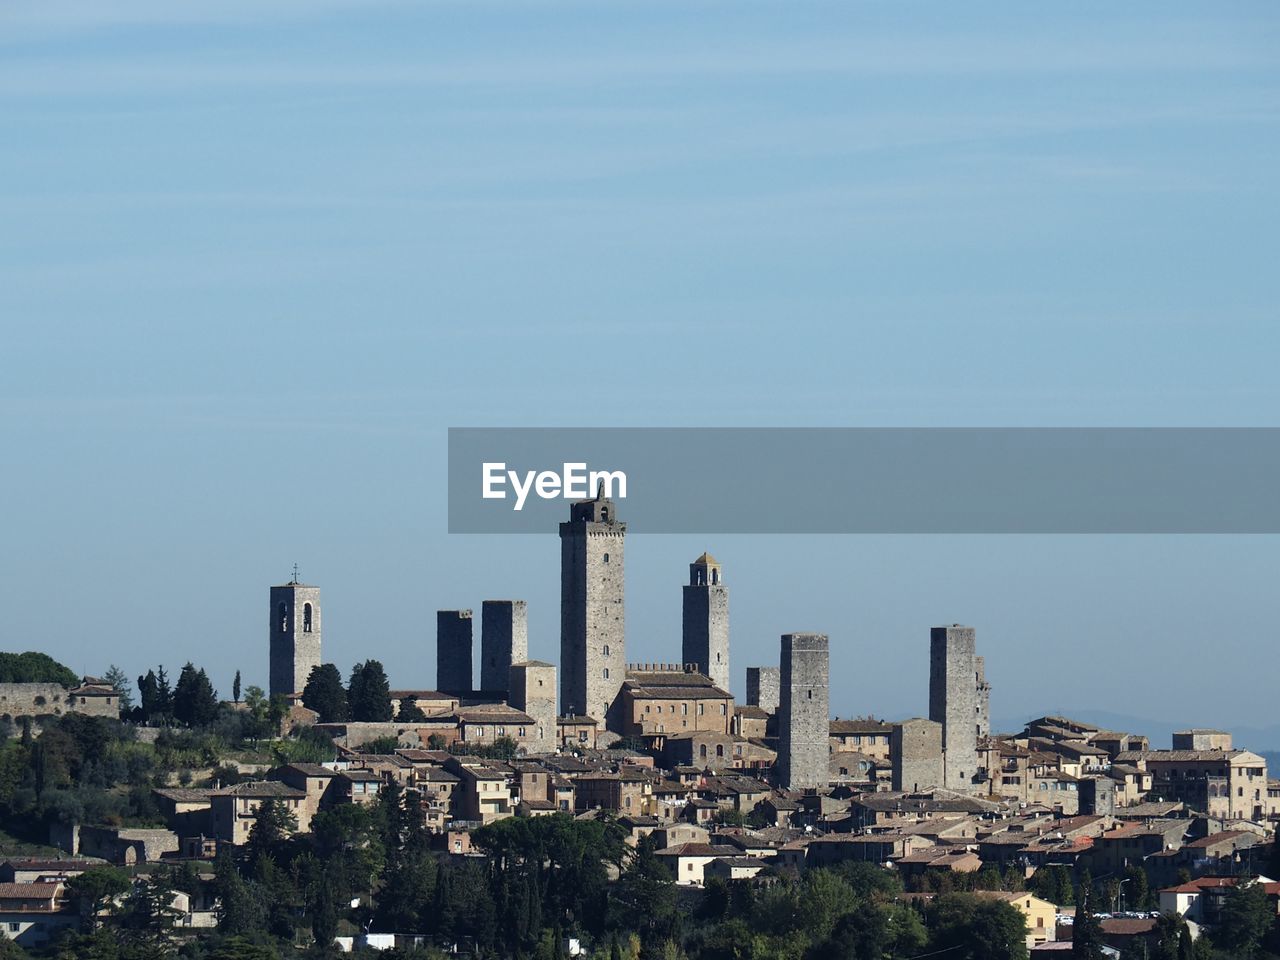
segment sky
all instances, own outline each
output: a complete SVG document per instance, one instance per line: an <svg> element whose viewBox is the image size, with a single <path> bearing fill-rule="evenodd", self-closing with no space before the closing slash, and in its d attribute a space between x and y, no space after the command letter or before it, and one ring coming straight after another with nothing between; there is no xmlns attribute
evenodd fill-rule
<svg viewBox="0 0 1280 960"><path fill-rule="evenodd" d="M300 575L323 588L325 657L347 672L358 659L382 659L396 688L434 684L434 611L508 596L528 599L533 656L558 657L558 543L548 536L448 536L444 495L447 428L478 426L1277 426L1280 9L1274 3L994 4L608 2L209 2L9 0L0 18L0 650L42 649L83 673L197 663L227 696L234 672L266 686L268 586ZM627 542L629 660L678 660L681 583L704 548L720 559L731 594L733 688L742 697L747 664L776 663L781 632L817 630L831 636L833 713L901 718L926 713L929 626L960 621L976 627L998 723L1060 711L1256 729L1254 748L1280 748L1275 692L1277 537L648 536L633 526ZM811 510L798 483L795 499L764 509Z"/></svg>

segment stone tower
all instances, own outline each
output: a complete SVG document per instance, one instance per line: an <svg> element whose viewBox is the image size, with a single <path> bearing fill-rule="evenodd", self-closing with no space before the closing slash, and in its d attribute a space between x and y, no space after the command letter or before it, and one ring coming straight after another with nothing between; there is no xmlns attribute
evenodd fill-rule
<svg viewBox="0 0 1280 960"><path fill-rule="evenodd" d="M990 736L990 686L985 677L985 659L981 656L975 656L975 670L977 703L976 726L976 735L979 742Z"/></svg>
<svg viewBox="0 0 1280 960"><path fill-rule="evenodd" d="M974 628L952 625L931 628L929 718L941 724L944 756L944 787L958 791L972 791L972 779L978 767L977 744L980 716Z"/></svg>
<svg viewBox="0 0 1280 960"><path fill-rule="evenodd" d="M482 602L481 635L481 670L480 689L484 691L506 691L511 664L527 661L528 654L527 625L527 602L522 600L487 600Z"/></svg>
<svg viewBox="0 0 1280 960"><path fill-rule="evenodd" d="M473 627L472 610L437 610L437 675L436 686L439 691L469 693L473 688Z"/></svg>
<svg viewBox="0 0 1280 960"><path fill-rule="evenodd" d="M892 726L890 741L890 754L892 761L892 789L896 791L919 792L943 785L944 773L941 724L928 719L912 718Z"/></svg>
<svg viewBox="0 0 1280 960"><path fill-rule="evenodd" d="M781 639L780 675L779 736L776 766L778 787L793 790L824 787L829 783L829 660L828 637L820 634L799 633L783 635Z"/></svg>
<svg viewBox="0 0 1280 960"><path fill-rule="evenodd" d="M321 622L320 591L319 587L298 583L296 577L289 584L270 587L269 661L269 694L290 696L302 692L313 669L321 664Z"/></svg>
<svg viewBox="0 0 1280 960"><path fill-rule="evenodd" d="M527 732L526 747L529 753L553 753L557 744L556 670L553 665L540 661L515 662L510 666L507 684L509 705L529 715L534 720L534 727Z"/></svg>
<svg viewBox="0 0 1280 960"><path fill-rule="evenodd" d="M762 667L748 667L746 673L746 701L748 705L756 706L770 714L777 714L780 699L779 686L780 680L778 667L764 666Z"/></svg>
<svg viewBox="0 0 1280 960"><path fill-rule="evenodd" d="M596 498L577 502L570 507L570 520L559 525L561 545L561 712L590 716L616 732L621 724L614 708L625 674L624 538L627 526L617 520L615 504L598 490Z"/></svg>
<svg viewBox="0 0 1280 960"><path fill-rule="evenodd" d="M704 553L690 565L690 581L683 589L682 643L683 663L697 664L699 671L713 680L716 685L726 691L730 689L728 592L723 582L720 564L708 553Z"/></svg>

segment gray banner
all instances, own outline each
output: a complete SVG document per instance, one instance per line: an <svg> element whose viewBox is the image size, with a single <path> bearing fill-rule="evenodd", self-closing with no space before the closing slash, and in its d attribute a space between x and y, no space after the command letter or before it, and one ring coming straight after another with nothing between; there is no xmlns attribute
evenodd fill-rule
<svg viewBox="0 0 1280 960"><path fill-rule="evenodd" d="M449 532L454 533L552 533L569 514L569 503L587 494L590 471L607 472L618 516L635 533L1280 533L1280 429L1274 428L531 428L453 428L449 430Z"/></svg>

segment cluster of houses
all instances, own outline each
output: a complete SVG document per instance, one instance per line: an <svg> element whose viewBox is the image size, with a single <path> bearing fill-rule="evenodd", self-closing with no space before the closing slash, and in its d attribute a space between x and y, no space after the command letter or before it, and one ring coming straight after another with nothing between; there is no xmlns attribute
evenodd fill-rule
<svg viewBox="0 0 1280 960"><path fill-rule="evenodd" d="M420 795L422 815L442 857L481 856L470 844L471 830L503 818L564 814L585 818L612 816L628 829L632 844L649 835L679 887L697 889L715 879L750 882L758 875L858 861L898 870L910 898L928 897L989 866L1026 877L1045 867L1087 868L1100 879L1140 864L1159 893L1160 911L1177 911L1194 924L1212 924L1228 889L1256 878L1275 901L1280 889L1265 873L1280 805L1280 784L1267 779L1264 759L1233 747L1227 733L1197 730L1178 733L1171 750L1152 750L1145 738L1105 731L1061 717L1040 718L1015 735L988 736L978 743L989 773L973 790L893 790L895 742L892 725L873 719L829 721L829 783L823 788L783 789L772 783L772 716L758 707L734 708L724 724L666 737L661 750L641 750L616 738L612 748L597 746L594 724L562 717L555 751L490 760L462 750L500 743L510 719L488 715L484 728L455 726L448 749L431 749L425 742L441 735L439 723L334 729L338 758L329 763L291 763L266 771L263 778L222 786L155 789L168 830L83 826L55 837L76 860L8 864L0 875L0 924L8 937L35 944L78 918L65 896L65 880L93 859L128 865L214 857L221 847L246 844L263 801L280 801L306 832L318 812L342 804L374 803L391 784ZM1028 945L1048 952L1069 936L1072 909L1027 893L994 892L1027 915ZM1116 946L1155 934L1156 911L1136 912L1120 901L1103 920L1104 935ZM213 921L213 902L175 903L178 926L198 927ZM403 745L383 753L368 753L351 739L391 731ZM663 696L647 686L648 703L651 711ZM685 700L696 718L698 698Z"/></svg>

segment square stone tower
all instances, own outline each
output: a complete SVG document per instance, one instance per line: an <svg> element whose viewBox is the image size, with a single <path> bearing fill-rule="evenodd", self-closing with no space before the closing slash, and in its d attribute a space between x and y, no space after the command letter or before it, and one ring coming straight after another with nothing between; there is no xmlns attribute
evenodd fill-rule
<svg viewBox="0 0 1280 960"><path fill-rule="evenodd" d="M891 726L890 749L892 776L892 789L898 791L919 792L943 785L944 773L942 742L942 725L935 721L919 718L913 718Z"/></svg>
<svg viewBox="0 0 1280 960"><path fill-rule="evenodd" d="M973 789L972 779L978 767L977 744L980 715L975 647L975 630L971 627L952 625L931 628L929 718L941 724L944 756L944 786L948 789L967 792Z"/></svg>
<svg viewBox="0 0 1280 960"><path fill-rule="evenodd" d="M526 661L512 664L509 669L508 688L509 705L529 715L534 721L534 728L528 732L527 749L528 753L552 753L557 747L556 672L554 665L539 661Z"/></svg>
<svg viewBox="0 0 1280 960"><path fill-rule="evenodd" d="M757 706L768 713L777 714L780 700L779 688L780 684L779 668L768 666L747 667L746 674L746 705Z"/></svg>
<svg viewBox="0 0 1280 960"><path fill-rule="evenodd" d="M298 583L296 577L291 583L270 587L269 658L269 695L281 694L287 697L302 692L313 669L321 664L321 624L320 587Z"/></svg>
<svg viewBox="0 0 1280 960"><path fill-rule="evenodd" d="M730 687L728 591L723 582L720 564L708 553L704 553L690 565L690 582L683 587L682 639L683 663L697 665L700 672L711 678L716 685L727 691Z"/></svg>
<svg viewBox="0 0 1280 960"><path fill-rule="evenodd" d="M469 693L473 688L473 625L472 610L441 610L437 612L437 690L446 692Z"/></svg>
<svg viewBox="0 0 1280 960"><path fill-rule="evenodd" d="M613 500L604 497L602 488L596 498L571 504L570 520L559 525L561 548L561 713L591 716L610 730L619 731L620 722L615 706L625 675L625 614L624 539L627 525L618 521Z"/></svg>
<svg viewBox="0 0 1280 960"><path fill-rule="evenodd" d="M480 690L497 692L506 691L511 664L527 661L528 656L527 619L527 602L522 600L487 600L482 602L481 671Z"/></svg>
<svg viewBox="0 0 1280 960"><path fill-rule="evenodd" d="M775 777L780 788L793 790L824 787L829 783L829 651L827 635L807 633L782 635L780 663L779 741Z"/></svg>

